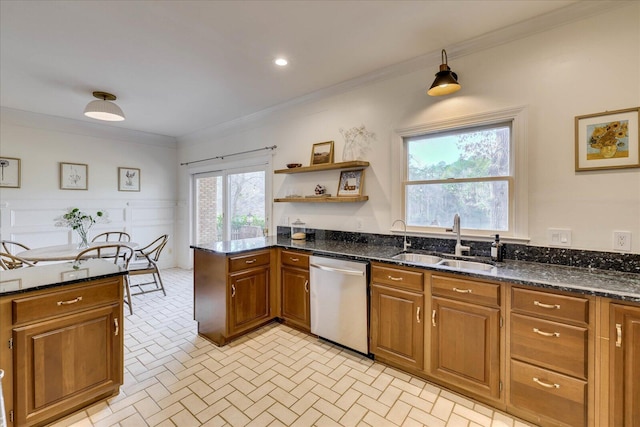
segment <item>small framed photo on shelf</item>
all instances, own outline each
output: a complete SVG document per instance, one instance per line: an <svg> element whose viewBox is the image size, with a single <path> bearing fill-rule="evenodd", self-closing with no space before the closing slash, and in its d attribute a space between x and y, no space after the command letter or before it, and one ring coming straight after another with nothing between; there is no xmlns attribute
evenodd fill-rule
<svg viewBox="0 0 640 427"><path fill-rule="evenodd" d="M0 187L11 188L20 188L20 180L21 176L20 163L20 159L16 158L4 157L0 157Z"/></svg>
<svg viewBox="0 0 640 427"><path fill-rule="evenodd" d="M118 191L127 191L140 192L140 169L136 168L122 167L118 167Z"/></svg>
<svg viewBox="0 0 640 427"><path fill-rule="evenodd" d="M60 189L69 190L88 190L88 164L67 163L61 162L60 165Z"/></svg>
<svg viewBox="0 0 640 427"><path fill-rule="evenodd" d="M575 171L585 171L640 167L639 123L640 119L640 107L580 116L575 117Z"/></svg>
<svg viewBox="0 0 640 427"><path fill-rule="evenodd" d="M328 142L315 143L313 145L310 164L311 166L325 164L330 164L334 162L334 141L326 141Z"/></svg>
<svg viewBox="0 0 640 427"><path fill-rule="evenodd" d="M362 195L364 180L364 169L360 169L358 170L342 171L340 176L339 185L337 193L337 197L349 197L360 196Z"/></svg>

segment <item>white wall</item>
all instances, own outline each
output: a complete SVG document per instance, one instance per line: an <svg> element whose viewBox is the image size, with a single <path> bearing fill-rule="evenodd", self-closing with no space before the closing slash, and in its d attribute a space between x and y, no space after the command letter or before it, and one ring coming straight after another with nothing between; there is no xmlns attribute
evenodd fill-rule
<svg viewBox="0 0 640 427"><path fill-rule="evenodd" d="M369 195L369 202L353 204L274 204L274 225L286 225L288 219L301 218L309 227L353 231L360 225L363 232L388 233L393 220L392 194L400 189L399 183L393 182L395 130L466 116L520 106L527 106L528 227L531 245L548 246L547 227L572 228L572 248L612 251L612 230L632 231L632 252L640 254L640 168L578 173L574 171L574 116L640 106L640 2L630 2L627 6L531 36L456 58L449 57L449 64L460 76L462 90L448 97L434 98L425 95L439 64L434 64L425 69L356 88L346 92L274 112L247 118L233 126L206 130L180 139L178 154L181 162L277 144L273 166L278 169L291 162L308 164L312 143L334 140L336 144L336 162L340 159L344 142L339 130L363 124L378 136L368 159L372 165L366 170L365 192ZM317 183L326 184L330 192L336 191L338 171L313 174L277 175L273 177L273 196L281 198L292 185L310 194ZM180 169L179 176L180 217L188 217L189 182L187 169ZM185 221L180 232L188 240L188 227Z"/></svg>
<svg viewBox="0 0 640 427"><path fill-rule="evenodd" d="M166 232L171 238L161 257L161 266L175 266L175 221L177 184L176 140L170 138L118 129L104 125L64 119L7 109L3 109L1 114L0 141L0 155L21 159L21 188L0 188L0 233L3 239L19 241L31 247L77 242L77 235L64 228L54 227L54 219L70 207L78 207L91 213L100 210L107 210L110 220L109 224L97 224L91 229L90 238L104 230L124 230L132 235L132 240L144 245ZM59 185L59 162L88 164L88 190L60 190ZM132 167L141 169L141 192L118 192L117 167Z"/></svg>

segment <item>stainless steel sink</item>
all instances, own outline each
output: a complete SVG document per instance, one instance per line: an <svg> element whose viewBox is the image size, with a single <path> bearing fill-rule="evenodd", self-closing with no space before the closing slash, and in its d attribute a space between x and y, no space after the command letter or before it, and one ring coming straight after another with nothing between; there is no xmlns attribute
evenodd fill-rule
<svg viewBox="0 0 640 427"><path fill-rule="evenodd" d="M445 259L438 262L438 265L444 266L461 269L481 271L491 271L496 268L493 265L470 261Z"/></svg>
<svg viewBox="0 0 640 427"><path fill-rule="evenodd" d="M442 258L437 256L423 254L413 253L401 253L392 257L392 259L421 264L428 264L432 265L442 261Z"/></svg>

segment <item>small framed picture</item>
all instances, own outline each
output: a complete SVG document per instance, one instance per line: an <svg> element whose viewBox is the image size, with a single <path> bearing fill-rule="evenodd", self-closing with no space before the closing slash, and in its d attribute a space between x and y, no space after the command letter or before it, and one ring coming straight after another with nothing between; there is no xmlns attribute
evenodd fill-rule
<svg viewBox="0 0 640 427"><path fill-rule="evenodd" d="M639 123L640 119L640 107L586 115L575 117L575 171L581 171L600 170L626 168L636 168L640 167Z"/></svg>
<svg viewBox="0 0 640 427"><path fill-rule="evenodd" d="M60 189L69 190L88 190L88 164L67 163L61 162L60 165Z"/></svg>
<svg viewBox="0 0 640 427"><path fill-rule="evenodd" d="M364 180L364 169L360 169L358 170L342 171L340 176L339 185L337 193L337 197L343 197L347 196L349 197L360 196L362 195Z"/></svg>
<svg viewBox="0 0 640 427"><path fill-rule="evenodd" d="M334 162L334 141L326 141L328 142L314 143L312 149L310 165L330 164Z"/></svg>
<svg viewBox="0 0 640 427"><path fill-rule="evenodd" d="M136 168L122 167L118 167L118 191L129 191L140 192L140 169Z"/></svg>
<svg viewBox="0 0 640 427"><path fill-rule="evenodd" d="M20 179L21 175L20 164L20 159L16 158L0 157L0 187L13 188L20 188Z"/></svg>

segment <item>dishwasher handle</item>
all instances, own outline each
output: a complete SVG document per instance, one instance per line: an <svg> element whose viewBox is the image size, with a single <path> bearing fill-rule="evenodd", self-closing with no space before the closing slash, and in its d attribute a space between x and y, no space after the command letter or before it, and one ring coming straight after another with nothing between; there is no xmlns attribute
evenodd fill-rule
<svg viewBox="0 0 640 427"><path fill-rule="evenodd" d="M310 263L310 267L315 268L317 268L324 271L335 272L348 275L359 276L364 276L365 272L357 270L346 269L342 268L337 268L318 264L312 263Z"/></svg>

